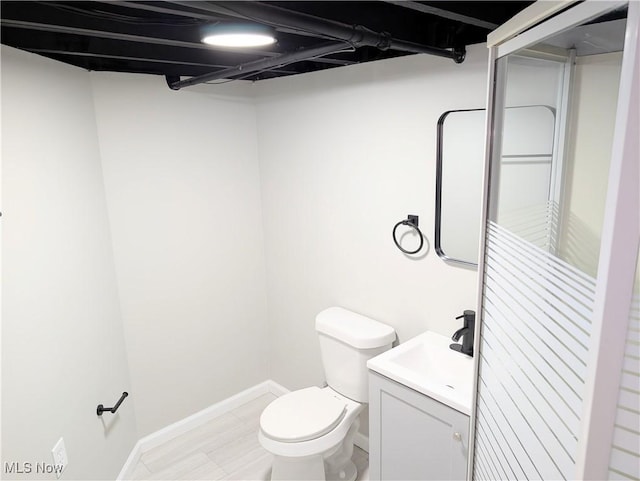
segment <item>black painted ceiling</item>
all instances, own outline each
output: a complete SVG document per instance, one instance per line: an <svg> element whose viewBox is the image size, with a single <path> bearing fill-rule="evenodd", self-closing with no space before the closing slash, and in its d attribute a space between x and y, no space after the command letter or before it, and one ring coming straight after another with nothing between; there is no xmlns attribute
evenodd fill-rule
<svg viewBox="0 0 640 481"><path fill-rule="evenodd" d="M167 76L169 83L205 75L212 77L203 79L212 82L241 78L253 80L289 75L426 51L442 56L452 56L451 51L455 49L457 62L462 60L465 46L485 41L489 32L529 5L532 1L287 1L283 2L129 1L69 1L59 2L1 1L1 40L3 44L32 52L89 70L155 74ZM218 23L236 22L241 19L276 27L278 41L273 46L240 50L213 48L200 43L201 29L205 26ZM308 58L326 51L339 51L320 57Z"/></svg>

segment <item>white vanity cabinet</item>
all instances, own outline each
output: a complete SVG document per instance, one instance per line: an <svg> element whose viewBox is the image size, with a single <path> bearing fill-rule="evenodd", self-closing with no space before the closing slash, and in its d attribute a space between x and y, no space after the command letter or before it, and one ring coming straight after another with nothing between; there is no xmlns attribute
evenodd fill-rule
<svg viewBox="0 0 640 481"><path fill-rule="evenodd" d="M432 480L464 480L467 476L467 467L469 427L469 417L458 411L421 393L370 370L369 377L369 406L370 430L369 445L370 479L387 481Z"/></svg>

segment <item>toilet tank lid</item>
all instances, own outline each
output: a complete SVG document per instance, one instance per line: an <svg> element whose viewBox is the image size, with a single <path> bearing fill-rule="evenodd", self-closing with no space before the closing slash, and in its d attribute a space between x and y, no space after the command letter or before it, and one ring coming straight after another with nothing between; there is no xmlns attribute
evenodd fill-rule
<svg viewBox="0 0 640 481"><path fill-rule="evenodd" d="M395 331L392 327L364 316L340 307L331 307L319 313L316 317L316 330L321 333L346 343L356 348L363 349L377 348L391 343L396 339Z"/></svg>

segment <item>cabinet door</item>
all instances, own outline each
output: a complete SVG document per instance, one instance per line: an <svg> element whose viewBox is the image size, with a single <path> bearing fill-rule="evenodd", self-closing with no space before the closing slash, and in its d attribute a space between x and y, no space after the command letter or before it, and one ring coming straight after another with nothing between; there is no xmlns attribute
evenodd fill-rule
<svg viewBox="0 0 640 481"><path fill-rule="evenodd" d="M377 374L370 373L370 480L398 481L403 480L453 480L466 479L467 466L469 417L447 406L424 395Z"/></svg>

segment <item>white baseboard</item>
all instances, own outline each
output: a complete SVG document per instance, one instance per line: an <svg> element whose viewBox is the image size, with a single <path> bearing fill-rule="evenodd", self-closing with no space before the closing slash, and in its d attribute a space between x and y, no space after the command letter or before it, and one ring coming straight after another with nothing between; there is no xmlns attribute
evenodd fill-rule
<svg viewBox="0 0 640 481"><path fill-rule="evenodd" d="M279 397L290 392L290 390L286 388L272 380L265 381L268 385L269 392Z"/></svg>
<svg viewBox="0 0 640 481"><path fill-rule="evenodd" d="M117 481L130 480L133 472L141 457L145 452L210 421L266 393L271 393L279 397L291 391L270 379L247 389L183 419L165 427L140 439L135 445L118 476ZM369 438L358 432L354 439L354 444L365 451L369 452Z"/></svg>
<svg viewBox="0 0 640 481"><path fill-rule="evenodd" d="M135 445L123 466L121 470L116 479L118 481L130 480L137 465L140 460L142 453L140 439Z"/></svg>
<svg viewBox="0 0 640 481"><path fill-rule="evenodd" d="M223 400L170 425L140 439L141 448L143 453L193 429L202 425L266 393L271 392L270 385L272 381L268 380Z"/></svg>
<svg viewBox="0 0 640 481"><path fill-rule="evenodd" d="M290 391L270 379L219 402L183 419L165 427L140 439L134 447L117 478L118 481L130 479L133 472L143 453L214 419L264 394L269 393L279 396Z"/></svg>

